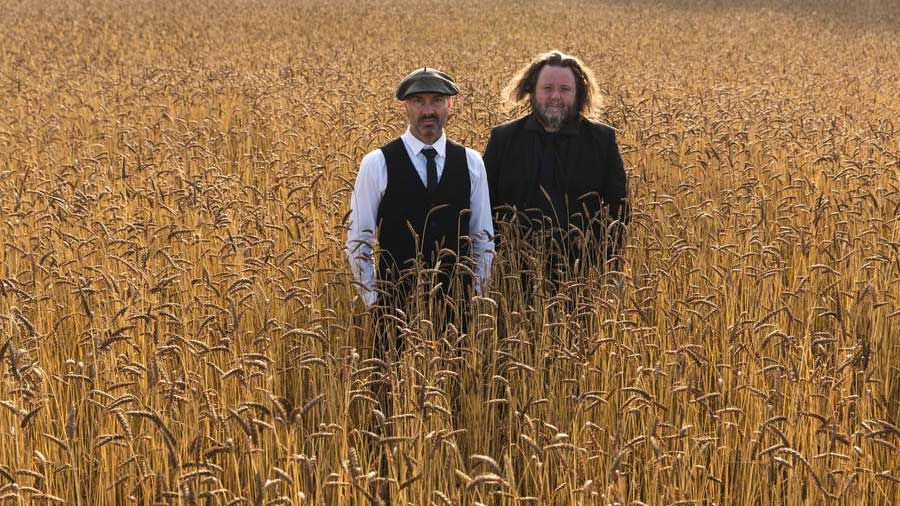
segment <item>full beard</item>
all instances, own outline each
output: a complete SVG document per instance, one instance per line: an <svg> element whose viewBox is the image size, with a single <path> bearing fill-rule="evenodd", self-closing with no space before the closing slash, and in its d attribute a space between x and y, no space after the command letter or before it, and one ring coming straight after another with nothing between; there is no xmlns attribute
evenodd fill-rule
<svg viewBox="0 0 900 506"><path fill-rule="evenodd" d="M541 107L534 103L534 109L541 124L549 131L557 131L566 123L570 120L575 109L571 106L564 106L557 108Z"/></svg>

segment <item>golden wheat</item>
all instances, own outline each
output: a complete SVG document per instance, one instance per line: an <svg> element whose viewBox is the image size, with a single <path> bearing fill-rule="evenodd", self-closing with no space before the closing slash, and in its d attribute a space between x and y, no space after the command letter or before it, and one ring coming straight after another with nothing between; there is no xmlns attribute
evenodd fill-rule
<svg viewBox="0 0 900 506"><path fill-rule="evenodd" d="M395 504L895 504L900 496L900 89L900 13L893 2L755 2L739 7L717 2L565 2L432 5L421 2L101 2L5 2L0 5L0 427L0 504L380 504L385 490ZM625 249L621 288L587 266L529 306L519 287L522 271L542 272L534 247L521 243L497 256L490 292L472 301L472 323L465 334L423 302L396 319L409 347L397 363L373 357L374 325L356 297L343 252L350 190L361 156L403 131L405 119L392 97L396 82L416 65L438 66L462 84L447 130L452 139L482 150L490 128L515 114L500 103L500 88L534 54L556 47L579 56L596 71L605 97L600 119L614 125L629 174L634 215Z"/></svg>

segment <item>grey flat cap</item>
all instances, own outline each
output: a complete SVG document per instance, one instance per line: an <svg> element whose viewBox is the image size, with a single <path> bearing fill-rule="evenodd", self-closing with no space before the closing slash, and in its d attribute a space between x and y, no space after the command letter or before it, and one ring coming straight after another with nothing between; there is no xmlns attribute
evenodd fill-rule
<svg viewBox="0 0 900 506"><path fill-rule="evenodd" d="M414 71L405 77L399 85L396 94L397 99L404 100L410 96L419 93L434 93L452 96L458 94L459 88L450 76L438 70L424 67Z"/></svg>

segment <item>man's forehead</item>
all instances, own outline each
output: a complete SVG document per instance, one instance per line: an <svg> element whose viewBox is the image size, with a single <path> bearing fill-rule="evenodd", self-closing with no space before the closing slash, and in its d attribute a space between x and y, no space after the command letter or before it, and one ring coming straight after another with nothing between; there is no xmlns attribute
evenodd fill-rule
<svg viewBox="0 0 900 506"><path fill-rule="evenodd" d="M567 79L566 80L570 79L574 82L575 78L575 73L570 67L561 65L552 65L548 64L541 69L538 75L538 80L541 80L542 76L544 78Z"/></svg>

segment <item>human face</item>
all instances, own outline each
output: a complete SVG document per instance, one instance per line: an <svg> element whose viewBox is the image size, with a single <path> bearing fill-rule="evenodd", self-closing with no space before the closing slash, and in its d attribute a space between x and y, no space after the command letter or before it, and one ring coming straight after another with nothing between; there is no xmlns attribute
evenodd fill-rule
<svg viewBox="0 0 900 506"><path fill-rule="evenodd" d="M543 67L539 73L534 93L532 97L532 105L539 121L547 132L557 132L561 126L574 116L576 97L576 83L572 68L548 65Z"/></svg>
<svg viewBox="0 0 900 506"><path fill-rule="evenodd" d="M452 102L451 97L435 93L418 93L404 100L406 110L411 133L418 139L426 144L433 144L442 134L443 128L446 123Z"/></svg>

